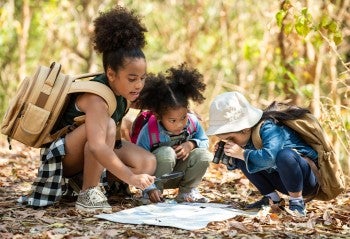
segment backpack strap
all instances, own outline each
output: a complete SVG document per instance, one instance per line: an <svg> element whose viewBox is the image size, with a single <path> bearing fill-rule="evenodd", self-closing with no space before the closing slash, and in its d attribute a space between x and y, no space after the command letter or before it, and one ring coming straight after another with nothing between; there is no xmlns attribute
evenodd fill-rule
<svg viewBox="0 0 350 239"><path fill-rule="evenodd" d="M159 135L158 125L157 120L155 115L151 115L148 121L148 127L149 135L150 147L152 148L154 144L156 144L160 142Z"/></svg>
<svg viewBox="0 0 350 239"><path fill-rule="evenodd" d="M259 122L254 128L253 126L251 134L252 142L253 144L256 149L261 149L263 145L262 142L262 140L260 136L260 129L261 127L264 122L265 121L263 121Z"/></svg>
<svg viewBox="0 0 350 239"><path fill-rule="evenodd" d="M42 88L41 92L47 95L50 95L52 89L59 73L60 73L61 68L61 64L56 62L53 62L50 66L50 67L47 78L46 79Z"/></svg>
<svg viewBox="0 0 350 239"><path fill-rule="evenodd" d="M148 121L148 127L149 135L150 147L152 148L157 144L160 142L158 126L157 120L155 116L156 115L151 115ZM190 114L188 116L189 121L189 125L187 127L189 134L192 134L194 132L196 132L197 128L194 120Z"/></svg>
<svg viewBox="0 0 350 239"><path fill-rule="evenodd" d="M112 115L116 109L117 104L116 101L115 96L111 89L107 86L101 83L93 81L74 81L71 86L69 90L68 94L75 93L92 93L98 95L104 99L107 102L109 110L109 114Z"/></svg>
<svg viewBox="0 0 350 239"><path fill-rule="evenodd" d="M57 63L58 62L53 62L50 66L50 68L40 66L39 69L34 77L34 78L38 79L39 78L45 78L45 79L40 90L36 100L35 105L41 108L45 108L45 106L49 99L49 97L54 87L54 85L56 81L60 74L61 68L61 64ZM65 80L61 86L63 90L70 82L69 80ZM66 92L61 91L61 95L62 94ZM42 75L46 74L46 76Z"/></svg>
<svg viewBox="0 0 350 239"><path fill-rule="evenodd" d="M116 125L116 136L115 141L116 139L117 144L120 144L115 148L119 148L123 145L121 145L122 134L121 130L122 122L122 118ZM131 102L127 100L126 103L126 105L123 117L128 113L131 103Z"/></svg>
<svg viewBox="0 0 350 239"><path fill-rule="evenodd" d="M197 128L193 118L192 118L191 114L188 114L189 124L187 128L187 129L189 132L189 134L191 134L197 131Z"/></svg>
<svg viewBox="0 0 350 239"><path fill-rule="evenodd" d="M74 78L75 80L88 78L93 77L94 77L104 74L103 72L97 72L95 73L85 73L77 75L74 76Z"/></svg>

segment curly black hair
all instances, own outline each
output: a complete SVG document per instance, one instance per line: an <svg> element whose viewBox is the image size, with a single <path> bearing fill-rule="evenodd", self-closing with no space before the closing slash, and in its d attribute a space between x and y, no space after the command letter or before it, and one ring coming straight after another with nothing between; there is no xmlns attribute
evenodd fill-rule
<svg viewBox="0 0 350 239"><path fill-rule="evenodd" d="M188 108L190 99L197 104L202 103L205 99L203 93L207 86L203 82L203 75L197 70L189 67L184 63L176 67L171 67L165 72L167 73L149 74L146 79L145 85L138 98L135 103L138 108L151 110L158 115L162 115L170 109L181 107Z"/></svg>
<svg viewBox="0 0 350 239"><path fill-rule="evenodd" d="M94 49L98 52L103 54L103 65L106 72L108 66L109 67L116 71L123 66L125 58L145 58L142 48L146 45L145 34L147 31L146 27L142 23L140 17L136 15L133 10L130 11L120 6L116 6L116 7L106 12L102 12L94 21L94 35L93 39Z"/></svg>

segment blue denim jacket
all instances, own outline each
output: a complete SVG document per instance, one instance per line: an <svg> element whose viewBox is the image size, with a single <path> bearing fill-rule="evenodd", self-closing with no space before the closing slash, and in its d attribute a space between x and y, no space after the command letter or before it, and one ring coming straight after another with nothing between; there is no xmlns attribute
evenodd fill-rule
<svg viewBox="0 0 350 239"><path fill-rule="evenodd" d="M284 125L275 123L271 120L266 120L262 125L260 129L260 134L262 141L263 146L262 149L256 149L253 144L251 138L245 147L244 156L248 172L253 173L263 170L270 171L276 169L276 156L279 151L283 149L288 148L296 150L300 155L306 156L313 160L317 160L317 152L308 145L305 142L296 132Z"/></svg>
<svg viewBox="0 0 350 239"><path fill-rule="evenodd" d="M208 148L209 146L209 140L203 128L200 124L198 118L193 114L188 113L188 117L191 117L195 125L196 131L191 134L188 135L185 141L186 141L190 140L195 142L198 148ZM149 136L148 123L146 123L142 128L138 136L138 138L136 144L140 146L149 151L151 151ZM158 124L159 136L160 143L164 143L172 141L169 135L169 134L159 121L156 123ZM186 125L190 124L189 119ZM184 130L188 127L186 126Z"/></svg>

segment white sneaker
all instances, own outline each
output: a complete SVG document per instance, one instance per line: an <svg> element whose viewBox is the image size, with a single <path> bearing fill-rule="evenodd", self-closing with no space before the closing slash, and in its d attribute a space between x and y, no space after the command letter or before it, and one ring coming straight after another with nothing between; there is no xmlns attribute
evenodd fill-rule
<svg viewBox="0 0 350 239"><path fill-rule="evenodd" d="M112 208L109 204L106 197L99 187L98 186L96 187L90 188L84 191L79 193L77 201L75 206L78 211L92 213L101 213L99 212L107 213L112 213Z"/></svg>
<svg viewBox="0 0 350 239"><path fill-rule="evenodd" d="M208 203L210 200L202 195L200 193L197 188L192 188L190 192L184 193L182 193L180 192L175 199L176 201L181 202L193 202L204 203Z"/></svg>

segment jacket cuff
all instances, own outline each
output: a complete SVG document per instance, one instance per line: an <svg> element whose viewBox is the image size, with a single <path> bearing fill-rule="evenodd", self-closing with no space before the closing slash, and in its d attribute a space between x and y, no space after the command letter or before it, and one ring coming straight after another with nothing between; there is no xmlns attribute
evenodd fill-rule
<svg viewBox="0 0 350 239"><path fill-rule="evenodd" d="M158 189L155 184L151 184L150 186L143 190L143 193L147 193L153 190L154 190Z"/></svg>

